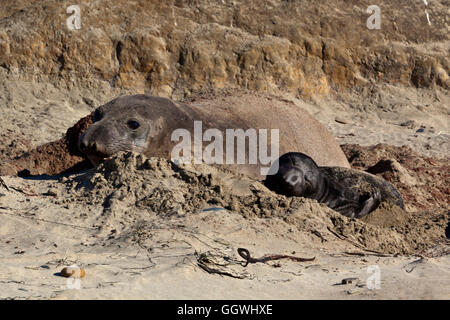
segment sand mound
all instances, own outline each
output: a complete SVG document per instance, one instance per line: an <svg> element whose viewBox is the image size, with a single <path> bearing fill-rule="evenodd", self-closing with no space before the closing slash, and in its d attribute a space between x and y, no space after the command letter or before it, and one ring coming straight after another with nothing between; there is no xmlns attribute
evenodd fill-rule
<svg viewBox="0 0 450 320"><path fill-rule="evenodd" d="M448 216L449 190L445 182L448 178L448 161L419 155L407 147L397 147L380 144L374 147L363 147L356 145L342 145L343 149L353 167L379 175L393 184L403 195L408 213L395 206L384 205L362 220L351 220L312 200L300 198L288 198L272 193L261 184L246 177L208 166L178 166L165 159L149 158L136 154L122 154L101 165L67 181L71 193L77 201L92 203L102 207L102 213L95 225L108 234L118 234L149 216L182 216L210 210L228 210L239 214L246 218L259 217L267 218L276 217L283 219L300 230L328 241L337 237L362 248L387 253L419 253L445 239ZM62 139L42 146L21 156L16 156L12 166L2 165L2 174L34 175L43 173L54 174L70 169L81 169L87 165L72 146L89 123L89 115L70 128ZM4 152L3 158L11 157L10 153Z"/></svg>
<svg viewBox="0 0 450 320"><path fill-rule="evenodd" d="M379 144L375 146L362 146L351 144L347 144L341 146L349 161L353 168L364 170L370 173L378 175L382 177L394 185L403 197L407 210L429 210L433 208L449 208L450 200L450 191L448 183L450 180L450 167L448 157L444 158L428 157L420 154L414 151L409 147L405 146L400 147L383 144Z"/></svg>
<svg viewBox="0 0 450 320"><path fill-rule="evenodd" d="M13 140L9 146L0 151L0 163L4 162L0 169L0 175L17 175L21 176L40 175L45 174L50 175L54 175L66 172L75 172L91 166L85 159L83 154L78 151L77 142L80 136L92 122L92 113L81 119L74 125L68 129L64 137L58 140L44 144L34 149L30 149L30 143L23 139Z"/></svg>
<svg viewBox="0 0 450 320"><path fill-rule="evenodd" d="M295 197L289 198L276 194L267 189L260 183L245 176L235 174L215 167L203 165L177 165L165 159L155 158L147 158L140 154L122 153L98 167L65 181L68 192L77 200L102 207L102 212L97 218L96 226L101 230L100 235L114 238L124 233L129 234L139 224L156 216L164 219L172 217L182 218L203 212L227 210L249 219L256 218L280 218L302 232L319 237L326 247L339 239L350 243L357 247L384 253L397 253L401 254L418 253L445 240L445 230L448 219L445 212L427 213L408 213L397 207L382 206L363 220L350 219L313 200Z"/></svg>

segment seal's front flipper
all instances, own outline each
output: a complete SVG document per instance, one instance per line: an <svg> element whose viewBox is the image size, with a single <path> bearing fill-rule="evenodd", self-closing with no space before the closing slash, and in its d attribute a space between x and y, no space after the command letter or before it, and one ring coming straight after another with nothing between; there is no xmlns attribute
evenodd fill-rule
<svg viewBox="0 0 450 320"><path fill-rule="evenodd" d="M381 193L377 190L375 190L373 194L370 197L366 199L367 200L360 199L364 201L361 204L361 208L357 213L355 217L360 218L368 214L373 211L380 205L381 201Z"/></svg>

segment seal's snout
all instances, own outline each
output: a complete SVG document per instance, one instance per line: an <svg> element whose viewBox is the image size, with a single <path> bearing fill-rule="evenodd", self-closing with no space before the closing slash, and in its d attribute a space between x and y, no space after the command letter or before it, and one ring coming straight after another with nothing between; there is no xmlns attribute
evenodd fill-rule
<svg viewBox="0 0 450 320"><path fill-rule="evenodd" d="M80 151L87 154L91 153L95 153L99 150L97 150L97 146L95 141L90 141L86 139L81 139L80 143L79 144Z"/></svg>
<svg viewBox="0 0 450 320"><path fill-rule="evenodd" d="M295 187L298 183L302 183L303 179L303 172L295 168L292 168L286 172L283 176L283 181L287 184L292 187Z"/></svg>
<svg viewBox="0 0 450 320"><path fill-rule="evenodd" d="M93 163L91 164L97 165L101 163L108 155L103 153L101 149L101 147L96 140L97 139L91 139L90 135L85 134L81 136L78 143L78 147L80 151L86 155L88 159Z"/></svg>
<svg viewBox="0 0 450 320"><path fill-rule="evenodd" d="M105 156L102 151L99 144L98 143L97 139L94 139L89 135L85 133L85 134L80 137L78 144L79 150L83 153L89 157L91 155L101 156Z"/></svg>

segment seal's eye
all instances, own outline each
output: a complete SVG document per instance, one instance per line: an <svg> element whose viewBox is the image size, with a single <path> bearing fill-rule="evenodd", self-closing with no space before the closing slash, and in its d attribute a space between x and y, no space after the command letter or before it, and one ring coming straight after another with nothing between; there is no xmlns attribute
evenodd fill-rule
<svg viewBox="0 0 450 320"><path fill-rule="evenodd" d="M139 122L138 122L134 120L129 120L127 123L127 125L130 129L135 130L140 127L140 126Z"/></svg>
<svg viewBox="0 0 450 320"><path fill-rule="evenodd" d="M93 122L95 122L100 121L103 116L103 115L98 109L96 110L95 111L93 116L93 120L92 118Z"/></svg>

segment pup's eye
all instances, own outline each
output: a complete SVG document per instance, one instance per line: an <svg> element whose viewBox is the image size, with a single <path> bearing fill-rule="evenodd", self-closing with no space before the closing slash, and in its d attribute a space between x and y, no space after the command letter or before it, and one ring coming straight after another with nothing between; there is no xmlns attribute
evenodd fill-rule
<svg viewBox="0 0 450 320"><path fill-rule="evenodd" d="M98 109L96 110L95 111L93 116L93 120L92 118L93 122L95 122L100 121L103 116L103 115Z"/></svg>
<svg viewBox="0 0 450 320"><path fill-rule="evenodd" d="M139 122L138 122L134 120L129 120L127 123L127 125L130 129L135 130L140 127L140 126Z"/></svg>

